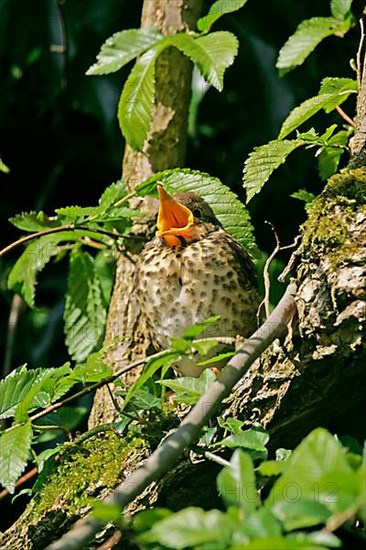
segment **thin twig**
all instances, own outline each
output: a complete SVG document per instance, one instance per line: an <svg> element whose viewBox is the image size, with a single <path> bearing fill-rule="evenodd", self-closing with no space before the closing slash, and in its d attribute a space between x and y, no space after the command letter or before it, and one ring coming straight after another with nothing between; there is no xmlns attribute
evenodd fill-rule
<svg viewBox="0 0 366 550"><path fill-rule="evenodd" d="M341 117L351 126L354 128L356 128L356 124L338 104L336 107L336 110Z"/></svg>
<svg viewBox="0 0 366 550"><path fill-rule="evenodd" d="M135 191L130 192L130 193L123 197L115 203L113 205L114 208L119 206L122 204L123 204L132 198L135 197L136 193L136 191Z"/></svg>
<svg viewBox="0 0 366 550"><path fill-rule="evenodd" d="M296 291L296 284L289 284L281 300L269 318L250 338L246 340L243 346L229 362L218 377L184 419L177 430L163 440L160 446L151 454L149 458L109 495L103 500L108 504L118 505L121 510L143 492L151 483L160 479L178 459L183 450L191 445L198 436L202 428L215 414L220 404L230 393L241 377L245 375L251 365L270 345L277 338L286 334L288 321L292 318L295 307L294 298ZM88 543L104 525L102 521L96 519L91 513L84 518L80 520L60 539L47 546L46 550L78 550Z"/></svg>
<svg viewBox="0 0 366 550"><path fill-rule="evenodd" d="M365 37L364 29L364 25L363 18L359 18L360 32L360 38L358 50L356 56L356 72L359 90L360 90L361 86L362 76L362 50Z"/></svg>
<svg viewBox="0 0 366 550"><path fill-rule="evenodd" d="M270 315L270 283L269 268L272 261L280 249L280 242L276 231L272 223L268 221L265 221L271 228L274 234L276 243L275 247L272 252L268 257L265 263L263 271L263 276L265 293L264 298L260 304L258 308L257 319L259 319L260 312L263 305L264 305L266 315L266 319L268 319Z"/></svg>
<svg viewBox="0 0 366 550"><path fill-rule="evenodd" d="M61 425L41 425L33 424L32 422L32 426L35 431L56 430L62 431L65 435L68 440L72 442L72 435L69 429Z"/></svg>
<svg viewBox="0 0 366 550"><path fill-rule="evenodd" d="M215 454L208 451L207 451L204 453L205 457L214 462L215 462L220 465L226 467L226 466L230 466L230 462Z"/></svg>
<svg viewBox="0 0 366 550"><path fill-rule="evenodd" d="M15 484L15 488L19 487L25 483L30 479L36 476L38 472L38 467L34 467L33 469L26 473L21 477L19 478ZM5 489L0 492L0 500L3 500L5 497L9 495L9 490Z"/></svg>
<svg viewBox="0 0 366 550"><path fill-rule="evenodd" d="M64 231L86 231L95 236L99 234L107 236L116 239L122 238L141 239L145 237L136 235L117 233L99 228L91 228L87 226L83 225L77 225L67 224L60 226L44 230L24 236L10 244L4 248L0 250L0 256L2 256L16 248L32 240L36 239L45 235L56 233Z"/></svg>
<svg viewBox="0 0 366 550"><path fill-rule="evenodd" d="M12 243L4 248L0 250L0 256L2 256L9 252L15 248L27 242L35 239L42 236L63 231L73 229L69 224L61 226L44 230L25 236Z"/></svg>

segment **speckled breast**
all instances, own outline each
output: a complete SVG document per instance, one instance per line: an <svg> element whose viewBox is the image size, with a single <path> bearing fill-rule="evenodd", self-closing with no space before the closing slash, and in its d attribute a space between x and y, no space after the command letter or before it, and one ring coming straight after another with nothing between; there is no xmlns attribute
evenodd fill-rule
<svg viewBox="0 0 366 550"><path fill-rule="evenodd" d="M185 329L213 315L221 315L220 320L206 330L205 336L249 335L256 327L256 312L258 300L252 277L247 280L233 243L238 247L238 243L223 231L219 230L196 242L180 247L166 247L159 238L146 245L139 258L137 269L137 299L153 344L157 348L169 348L171 336L179 337Z"/></svg>

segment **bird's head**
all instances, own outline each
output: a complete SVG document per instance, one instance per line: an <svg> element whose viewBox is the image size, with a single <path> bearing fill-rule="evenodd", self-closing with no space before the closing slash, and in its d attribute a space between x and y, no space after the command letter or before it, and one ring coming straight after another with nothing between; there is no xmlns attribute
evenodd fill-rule
<svg viewBox="0 0 366 550"><path fill-rule="evenodd" d="M198 240L212 231L218 229L219 225L210 206L200 197L194 193L184 193L171 196L160 186L158 186L159 202L159 208L156 235L163 240L164 244L168 246L180 246Z"/></svg>

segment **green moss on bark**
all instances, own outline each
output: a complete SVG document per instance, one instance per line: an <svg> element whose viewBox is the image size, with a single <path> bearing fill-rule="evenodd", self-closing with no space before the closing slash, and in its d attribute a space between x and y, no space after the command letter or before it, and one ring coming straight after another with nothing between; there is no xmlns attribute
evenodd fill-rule
<svg viewBox="0 0 366 550"><path fill-rule="evenodd" d="M60 454L57 466L48 479L46 483L34 497L29 514L26 519L27 523L36 523L46 513L57 508L62 508L64 513L70 517L80 514L81 508L89 508L94 502L96 497L114 488L119 481L121 474L124 470L123 463L130 459L132 454L139 453L146 445L141 437L132 437L127 441L111 431L100 436L95 436L85 441L80 446L76 443L66 444Z"/></svg>
<svg viewBox="0 0 366 550"><path fill-rule="evenodd" d="M336 270L347 258L352 256L359 248L361 244L356 237L355 226L358 222L357 216L364 219L366 215L366 168L346 169L329 179L326 187L321 195L314 200L309 210L309 216L303 227L303 240L301 250L303 258L313 260L317 257L326 255L330 264L330 271Z"/></svg>

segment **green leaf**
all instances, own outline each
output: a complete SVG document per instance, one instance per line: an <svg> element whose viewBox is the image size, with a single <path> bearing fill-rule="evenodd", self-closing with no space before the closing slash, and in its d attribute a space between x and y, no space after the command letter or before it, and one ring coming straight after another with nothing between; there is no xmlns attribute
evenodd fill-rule
<svg viewBox="0 0 366 550"><path fill-rule="evenodd" d="M317 17L301 22L295 32L287 41L281 49L277 60L276 67L281 70L282 75L297 66L301 65L308 56L324 38L333 35L341 37L348 31L351 25L350 19L345 21L330 17Z"/></svg>
<svg viewBox="0 0 366 550"><path fill-rule="evenodd" d="M348 141L349 137L349 133L346 131L342 131L334 136L335 140L333 142L339 141L338 146L330 146L326 147L322 150L318 156L318 168L319 174L322 180L325 181L331 176L337 172L338 166L345 147Z"/></svg>
<svg viewBox="0 0 366 550"><path fill-rule="evenodd" d="M343 21L349 13L351 8L352 0L331 0L331 12L334 18Z"/></svg>
<svg viewBox="0 0 366 550"><path fill-rule="evenodd" d="M142 388L135 392L133 399L133 405L134 409L145 411L161 406L161 399L146 389Z"/></svg>
<svg viewBox="0 0 366 550"><path fill-rule="evenodd" d="M104 363L103 358L105 354L105 349L97 352L89 354L85 363L76 365L71 374L70 377L74 380L84 383L82 384L99 382L105 378L107 378L113 374L113 370L111 366Z"/></svg>
<svg viewBox="0 0 366 550"><path fill-rule="evenodd" d="M266 430L258 423L251 428L243 431L234 429L236 430L232 434L216 444L218 446L222 445L231 448L237 448L239 447L244 449L251 455L252 459L256 459L260 458L263 459L267 458L267 449L265 447L269 440L269 436Z"/></svg>
<svg viewBox="0 0 366 550"><path fill-rule="evenodd" d="M232 33L225 31L220 31L196 38L189 34L184 33L180 33L170 37L170 42L187 56L195 63L205 80L221 92L223 88L223 79L226 68L230 66L233 62L238 50L238 42L236 38Z"/></svg>
<svg viewBox="0 0 366 550"><path fill-rule="evenodd" d="M200 18L197 22L197 29L203 32L208 32L213 24L220 18L228 13L234 12L240 9L246 4L247 0L216 0L212 5L209 10L208 14Z"/></svg>
<svg viewBox="0 0 366 550"><path fill-rule="evenodd" d="M24 231L31 232L36 232L56 226L60 223L56 220L52 220L45 215L43 211L38 212L21 213L9 219L10 223L11 223L16 227Z"/></svg>
<svg viewBox="0 0 366 550"><path fill-rule="evenodd" d="M357 90L350 87L347 90L345 89L338 92L330 93L323 93L307 100L298 107L293 110L283 124L281 130L280 137L284 137L306 121L322 109L328 114L347 99L350 94L357 93ZM320 136L320 138L327 141L331 139L327 134Z"/></svg>
<svg viewBox="0 0 366 550"><path fill-rule="evenodd" d="M357 93L357 86L356 82L350 79L324 79L320 90L319 95L310 98L291 111L291 112L282 125L279 136L280 140L284 138L293 131L322 109L329 113L338 105L342 103L348 98L350 94ZM338 89L336 89L336 81L338 81ZM323 91L332 89L333 87L333 91Z"/></svg>
<svg viewBox="0 0 366 550"><path fill-rule="evenodd" d="M356 495L358 490L354 472L348 463L345 454L345 450L335 439L331 434L322 428L318 428L309 434L294 451L290 458L285 472L275 483L268 498L268 502L275 504L283 501L290 502L306 499L315 501L326 506L331 510L337 511L346 509L350 502L355 502Z"/></svg>
<svg viewBox="0 0 366 550"><path fill-rule="evenodd" d="M138 533L142 533L146 531L152 527L159 521L167 517L172 515L171 511L165 508L160 508L155 507L138 512L132 517L133 527L134 531Z"/></svg>
<svg viewBox="0 0 366 550"><path fill-rule="evenodd" d="M259 473L263 476L268 477L277 476L284 472L287 466L287 461L267 460L269 461L264 461L260 463L257 469Z"/></svg>
<svg viewBox="0 0 366 550"><path fill-rule="evenodd" d="M95 273L93 258L87 252L83 252L80 248L75 248L70 255L70 264L65 308L64 315L66 342L70 355L77 361L83 361L101 342L104 334L106 318L106 309L103 302L101 286L98 278Z"/></svg>
<svg viewBox="0 0 366 550"><path fill-rule="evenodd" d="M184 331L183 338L184 338L191 341L197 338L199 338L202 333L208 328L212 325L216 323L220 318L220 314L215 316L211 317L190 327Z"/></svg>
<svg viewBox="0 0 366 550"><path fill-rule="evenodd" d="M45 407L51 403L52 400L61 396L66 392L57 388L60 379L64 379L70 371L69 363L65 363L64 365L58 368L36 369L37 375L27 393L17 406L14 413L15 420L18 422L22 422L26 420L29 412L34 409L40 407Z"/></svg>
<svg viewBox="0 0 366 550"><path fill-rule="evenodd" d="M187 377L183 377L172 379L165 379L161 381L161 384L173 390L176 394L175 399L181 403L194 404L196 403L212 384L216 379L215 374L209 370L204 370L199 378Z"/></svg>
<svg viewBox="0 0 366 550"><path fill-rule="evenodd" d="M15 483L23 472L28 461L33 433L30 420L24 424L13 427L2 433L0 437L0 484L4 487L12 494L15 488Z"/></svg>
<svg viewBox="0 0 366 550"><path fill-rule="evenodd" d="M129 76L124 86L120 99L118 107L118 118L121 130L128 143L136 150L141 151L150 128L155 95L155 63L158 56L168 44L167 39L163 39L160 43L143 54L136 63Z"/></svg>
<svg viewBox="0 0 366 550"><path fill-rule="evenodd" d="M237 353L235 352L228 352L224 353L221 353L202 361L197 362L197 366L205 366L205 367L211 364L216 363L220 361L222 361L226 359L230 359L232 357Z"/></svg>
<svg viewBox="0 0 366 550"><path fill-rule="evenodd" d="M99 201L100 206L106 209L114 205L118 201L126 196L126 189L123 181L120 180L114 183L113 183L106 188L100 198Z"/></svg>
<svg viewBox="0 0 366 550"><path fill-rule="evenodd" d="M167 351L158 357L151 358L146 364L143 371L133 386L129 389L125 398L123 408L125 409L130 401L137 393L140 389L160 368L167 369L180 356L175 352Z"/></svg>
<svg viewBox="0 0 366 550"><path fill-rule="evenodd" d="M196 548L206 543L214 543L217 548L226 548L231 539L232 527L230 520L224 513L217 510L205 511L200 508L192 507L188 507L155 523L150 530L138 537L142 542L155 543L175 549Z"/></svg>
<svg viewBox="0 0 366 550"><path fill-rule="evenodd" d="M10 171L9 167L5 164L1 158L0 159L0 171L6 174L10 173Z"/></svg>
<svg viewBox="0 0 366 550"><path fill-rule="evenodd" d="M13 416L16 406L25 398L32 387L40 373L40 369L37 369L28 371L24 365L12 372L4 379L0 381L0 419L7 418Z"/></svg>
<svg viewBox="0 0 366 550"><path fill-rule="evenodd" d="M313 500L302 498L301 500L289 501L280 501L274 504L271 509L274 514L282 523L286 531L288 531L310 527L321 524L325 524L327 520L331 515L330 510L323 504Z"/></svg>
<svg viewBox="0 0 366 550"><path fill-rule="evenodd" d="M291 194L291 197L295 198L302 201L307 205L311 204L311 202L315 199L315 195L314 194L309 192L304 189L300 189L300 190Z"/></svg>
<svg viewBox="0 0 366 550"><path fill-rule="evenodd" d="M16 415L19 420L26 418L29 411L39 407L44 407L57 400L65 394L76 382L66 383L69 378L70 370L69 362L57 368L39 369L33 369L28 371L25 366L17 369L0 382L0 418L7 418Z"/></svg>
<svg viewBox="0 0 366 550"><path fill-rule="evenodd" d="M96 520L101 522L105 524L111 522L118 522L121 517L121 510L118 504L109 503L101 501L96 501L93 505L91 514Z"/></svg>
<svg viewBox="0 0 366 550"><path fill-rule="evenodd" d="M219 474L217 478L217 484L218 490L225 502L226 506L234 506L243 508L246 513L254 511L258 502L257 491L254 470L251 458L247 454L240 450L236 450L233 455L230 461L230 465L225 467Z"/></svg>
<svg viewBox="0 0 366 550"><path fill-rule="evenodd" d="M321 82L319 91L319 95L324 94L331 94L352 91L357 94L358 89L358 85L355 79L339 77L325 77Z"/></svg>
<svg viewBox="0 0 366 550"><path fill-rule="evenodd" d="M60 250L59 243L63 241L74 241L80 239L80 233L69 231L63 231L61 232L42 236L30 243L14 265L9 275L8 282L8 288L13 290L19 293L30 307L34 307L34 303L36 280L37 275L45 266L52 257L58 254Z"/></svg>
<svg viewBox="0 0 366 550"><path fill-rule="evenodd" d="M162 39L162 35L155 29L151 28L149 29L131 29L122 31L116 33L106 40L97 56L97 62L90 67L86 73L88 75L101 75L111 73L118 70L136 57L140 55L150 48Z"/></svg>
<svg viewBox="0 0 366 550"><path fill-rule="evenodd" d="M303 141L297 139L293 140L274 140L264 145L254 148L245 162L244 169L244 187L247 192L247 203L251 200L255 194L259 193L263 186L267 181L271 175L280 165L284 163L290 153L303 144Z"/></svg>
<svg viewBox="0 0 366 550"><path fill-rule="evenodd" d="M253 230L248 211L235 194L231 191L218 179L204 173L187 169L175 169L158 173L140 184L137 188L137 193L142 195L147 194L154 194L157 184L163 185L166 190L171 193L194 192L200 195L211 207L215 215L225 230L235 238L248 250L255 254L257 250L254 239Z"/></svg>
<svg viewBox="0 0 366 550"><path fill-rule="evenodd" d="M94 262L94 268L96 277L98 280L101 291L102 298L104 307L108 308L113 287L115 273L116 261L115 253L111 250L101 250L96 256Z"/></svg>
<svg viewBox="0 0 366 550"><path fill-rule="evenodd" d="M282 531L280 523L278 521L271 511L264 507L261 508L247 515L243 524L243 532L252 539L263 538L273 536L280 536Z"/></svg>
<svg viewBox="0 0 366 550"><path fill-rule="evenodd" d="M273 536L271 537L255 539L246 544L241 545L240 549L243 550L310 550L324 550L324 546L312 542L311 538L304 536L300 538L297 536L277 537ZM230 550L236 550L233 546Z"/></svg>

